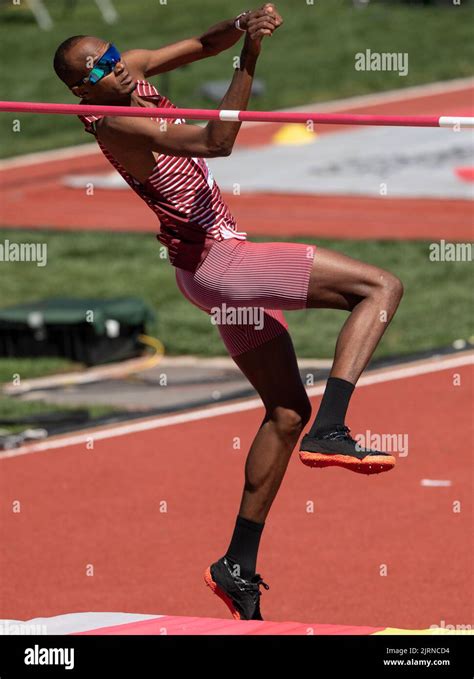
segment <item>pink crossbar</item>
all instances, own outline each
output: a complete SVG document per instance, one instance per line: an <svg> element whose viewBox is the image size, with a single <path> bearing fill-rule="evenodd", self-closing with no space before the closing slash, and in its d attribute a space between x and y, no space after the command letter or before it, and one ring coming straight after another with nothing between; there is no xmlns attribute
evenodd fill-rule
<svg viewBox="0 0 474 679"><path fill-rule="evenodd" d="M420 116L416 115L406 116L352 114L325 114L297 112L272 112L195 109L175 109L144 107L83 105L79 104L64 104L29 102L0 101L0 112L79 115L94 115L140 117L154 117L166 119L175 119L182 118L200 120L243 121L282 123L305 123L354 125L387 126L431 127L474 128L474 117L444 116Z"/></svg>

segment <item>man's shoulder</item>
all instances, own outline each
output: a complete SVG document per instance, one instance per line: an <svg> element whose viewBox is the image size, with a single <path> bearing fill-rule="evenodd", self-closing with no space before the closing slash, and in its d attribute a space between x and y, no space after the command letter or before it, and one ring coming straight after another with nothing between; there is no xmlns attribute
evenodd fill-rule
<svg viewBox="0 0 474 679"><path fill-rule="evenodd" d="M126 140L130 140L135 145L146 143L149 133L146 126L146 119L134 117L120 116L104 116L97 122L96 129L96 134L97 138L108 146L111 146L115 144L122 145Z"/></svg>
<svg viewBox="0 0 474 679"><path fill-rule="evenodd" d="M145 80L145 73L143 67L143 59L141 55L144 50L137 49L133 49L122 52L122 56L132 77L138 80Z"/></svg>
<svg viewBox="0 0 474 679"><path fill-rule="evenodd" d="M97 122L97 130L106 135L113 135L118 132L122 132L126 131L130 127L129 123L131 119L120 116L103 116Z"/></svg>
<svg viewBox="0 0 474 679"><path fill-rule="evenodd" d="M128 131L125 121L119 117L115 116L103 116L95 123L96 136L100 141L105 143L109 146L120 139L124 139L124 134Z"/></svg>

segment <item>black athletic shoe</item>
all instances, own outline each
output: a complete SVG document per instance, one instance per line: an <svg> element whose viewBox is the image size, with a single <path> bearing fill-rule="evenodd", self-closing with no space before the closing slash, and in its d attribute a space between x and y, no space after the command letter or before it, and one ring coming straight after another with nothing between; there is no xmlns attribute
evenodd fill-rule
<svg viewBox="0 0 474 679"><path fill-rule="evenodd" d="M339 466L359 473L374 474L391 470L395 464L395 456L379 451L360 448L359 444L350 436L350 430L347 426L335 425L335 426L320 430L316 437L305 435L302 440L300 448L300 458L303 463L309 466L318 467Z"/></svg>
<svg viewBox="0 0 474 679"><path fill-rule="evenodd" d="M234 574L230 564L226 558L224 556L208 568L204 575L205 582L211 588L213 592L223 600L231 611L233 618L240 620L263 620L260 610L260 584L268 591L269 587L262 579L261 576L257 574L248 580L242 578Z"/></svg>

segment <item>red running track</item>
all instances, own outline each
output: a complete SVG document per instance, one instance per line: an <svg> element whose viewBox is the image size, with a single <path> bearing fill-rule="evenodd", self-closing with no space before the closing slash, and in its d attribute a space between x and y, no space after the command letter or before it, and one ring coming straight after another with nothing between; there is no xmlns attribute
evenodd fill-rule
<svg viewBox="0 0 474 679"><path fill-rule="evenodd" d="M200 617L227 617L227 609L204 585L202 574L206 566L225 551L240 499L246 452L263 414L261 408L248 410L96 441L94 451L82 444L0 460L2 476L1 540L12 547L1 552L0 618L28 619L77 611L120 611ZM262 609L267 620L413 629L425 629L434 624L471 624L472 520L471 438L472 368L464 366L361 387L352 402L349 422L353 431L408 434L409 455L399 459L395 471L370 478L339 469L315 470L304 467L294 455L263 535L259 569L272 588L263 595ZM423 487L420 479L450 480L449 487ZM232 450L235 436L241 438L241 451ZM11 512L14 500L21 501L21 513ZM89 563L95 568L93 578L85 574ZM314 513L306 512L308 501L314 502ZM160 511L160 502L167 502L167 512ZM455 501L460 503L461 512L453 511ZM387 576L379 575L386 564Z"/></svg>

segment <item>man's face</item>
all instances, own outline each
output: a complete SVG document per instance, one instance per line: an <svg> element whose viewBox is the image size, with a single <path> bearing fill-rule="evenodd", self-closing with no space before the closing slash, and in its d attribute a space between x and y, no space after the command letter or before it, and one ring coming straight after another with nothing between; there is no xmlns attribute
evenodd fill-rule
<svg viewBox="0 0 474 679"><path fill-rule="evenodd" d="M114 70L93 84L87 80L91 70L111 44L95 38L85 38L71 48L67 55L68 61L71 71L67 84L75 95L90 103L108 103L125 102L136 87L136 82L129 73L126 63L122 60L115 64ZM78 84L84 78L86 82Z"/></svg>

